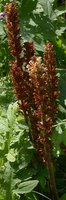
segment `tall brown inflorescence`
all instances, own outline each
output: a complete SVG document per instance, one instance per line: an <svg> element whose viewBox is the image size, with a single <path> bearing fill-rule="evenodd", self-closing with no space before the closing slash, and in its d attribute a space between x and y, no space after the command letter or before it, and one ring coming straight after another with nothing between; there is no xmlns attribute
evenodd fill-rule
<svg viewBox="0 0 66 200"><path fill-rule="evenodd" d="M44 151L44 144L48 144L47 147L47 151L49 150L51 153L52 146L51 137L53 129L53 125L54 125L56 121L56 117L58 110L57 99L59 95L58 86L58 78L56 75L56 65L55 52L53 48L53 46L50 42L45 45L44 49L43 62L42 61L41 57L39 57L35 56L34 45L33 47L33 42L27 42L22 45L21 46L22 37L21 39L21 34L19 26L19 17L17 13L17 7L14 2L9 4L7 3L5 7L6 15L7 30L8 38L8 42L11 53L14 58L14 60L10 63L12 64L12 68L10 69L10 73L14 87L14 91L15 95L18 100L19 107L22 112L23 112L26 122L29 126L31 137L31 139L33 143L36 148L36 150L39 154L43 161L43 163L46 159L46 157ZM22 54L23 51L23 56Z"/></svg>
<svg viewBox="0 0 66 200"><path fill-rule="evenodd" d="M56 75L56 59L54 58L55 52L53 49L53 45L51 43L47 43L49 44L45 45L45 52L43 57L44 59L44 63L41 62L41 58L39 56L37 59L37 57L30 61L28 65L27 65L30 77L30 79L33 85L34 89L33 95L35 102L36 106L36 110L34 110L35 116L37 117L38 115L38 123L36 124L37 128L38 131L39 129L39 133L37 139L37 144L40 148L39 147L39 152L44 155L44 144L47 143L48 145L49 150L51 151L52 147L51 137L53 129L53 126L56 120L56 116L58 111L57 99L59 95L58 86L58 78ZM44 157L43 155L43 159L44 161Z"/></svg>
<svg viewBox="0 0 66 200"><path fill-rule="evenodd" d="M14 58L15 59L11 62L12 68L10 70L10 74L12 78L12 81L14 85L14 92L17 99L21 101L19 104L20 109L22 109L27 123L28 121L28 116L29 104L29 100L28 96L30 95L28 93L29 75L27 71L26 72L25 63L26 65L34 54L33 42L28 42L22 45L21 44L22 39L21 34L21 32L19 26L19 15L17 13L18 8L17 7L14 2L9 4L7 2L5 8L6 14L6 22L7 26L8 44L11 51L11 53ZM25 56L21 56L22 52L24 55Z"/></svg>

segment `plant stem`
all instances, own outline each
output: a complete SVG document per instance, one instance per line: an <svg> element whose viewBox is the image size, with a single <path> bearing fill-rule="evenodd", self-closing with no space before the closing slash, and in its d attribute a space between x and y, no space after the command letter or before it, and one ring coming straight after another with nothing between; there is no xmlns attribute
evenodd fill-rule
<svg viewBox="0 0 66 200"><path fill-rule="evenodd" d="M48 170L50 182L50 184L52 195L53 200L58 200L59 198L57 193L56 186L55 178L53 168L53 164L51 160L51 156L49 148L49 144L48 146L46 142L44 145L44 150L46 158L46 162Z"/></svg>

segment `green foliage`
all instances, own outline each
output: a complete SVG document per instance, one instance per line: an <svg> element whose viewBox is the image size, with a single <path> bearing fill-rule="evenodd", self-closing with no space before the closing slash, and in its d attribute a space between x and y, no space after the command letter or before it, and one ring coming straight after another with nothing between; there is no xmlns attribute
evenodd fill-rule
<svg viewBox="0 0 66 200"><path fill-rule="evenodd" d="M61 200L65 200L66 198L66 194L65 194L59 199Z"/></svg>
<svg viewBox="0 0 66 200"><path fill-rule="evenodd" d="M9 103L12 103L10 102L14 101L13 88L11 82L10 76L8 75L9 76L4 77L6 76L2 77L1 76L0 83L0 107L4 107L2 108L5 109L8 107Z"/></svg>
<svg viewBox="0 0 66 200"><path fill-rule="evenodd" d="M17 102L13 104L10 104L7 111L4 116L2 112L0 118L0 184L1 182L0 191L1 196L0 198L11 200L15 200L14 194L16 197L16 199L21 199L17 197L20 197L20 194L23 194L31 192L37 185L38 184L38 180L32 180L31 181L33 172L32 173L30 169L28 170L27 168L29 163L32 161L33 157L33 148L32 144L29 139L29 135L28 134L29 130L27 126L24 121L24 117L23 120L23 122L20 115L18 115L17 110ZM25 174L22 172L25 171ZM21 174L20 176L19 178L19 174ZM16 168L16 172L15 170Z"/></svg>
<svg viewBox="0 0 66 200"><path fill-rule="evenodd" d="M56 127L53 135L52 138L54 142L54 146L55 144L54 149L53 152L54 150L54 155L57 156L58 156L63 153L63 152L60 147L61 143L64 143L66 146L66 120L63 122L58 123L58 125Z"/></svg>
<svg viewBox="0 0 66 200"><path fill-rule="evenodd" d="M19 188L15 190L12 192L19 194L24 194L29 193L35 188L38 183L38 181L36 180L32 181L31 179L31 181L27 181L19 184L18 187Z"/></svg>
<svg viewBox="0 0 66 200"><path fill-rule="evenodd" d="M61 154L62 155L63 154L63 150L61 150L60 146L61 148L61 144L62 142L65 146L66 144L66 109L62 106L59 104L59 112L58 117L57 121L58 119L56 126L55 124L53 133L52 138L54 142L54 149L53 150L54 156L58 156L57 157Z"/></svg>

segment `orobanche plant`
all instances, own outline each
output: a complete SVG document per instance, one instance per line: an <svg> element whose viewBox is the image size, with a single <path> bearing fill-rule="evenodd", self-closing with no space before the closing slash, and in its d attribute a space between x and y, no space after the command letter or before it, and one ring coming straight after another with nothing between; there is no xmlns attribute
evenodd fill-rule
<svg viewBox="0 0 66 200"><path fill-rule="evenodd" d="M30 134L30 138L35 148L37 153L41 159L43 163L47 167L49 176L51 191L53 200L58 200L58 195L57 193L55 179L51 153L52 155L53 143L51 137L53 133L53 127L56 121L56 119L58 111L58 106L57 99L59 95L58 86L58 78L56 74L56 65L55 52L53 48L53 46L49 41L44 47L44 51L43 60L42 58L35 55L35 51L34 49L33 42L32 41L23 43L23 41L21 37L19 25L19 20L18 9L15 3L7 3L5 7L6 19L6 23L8 39L8 44L11 51L11 55L15 58L11 62L12 68L11 66L10 73L14 87L14 92L16 99L17 97L20 112L24 115L25 119L26 122L29 128Z"/></svg>

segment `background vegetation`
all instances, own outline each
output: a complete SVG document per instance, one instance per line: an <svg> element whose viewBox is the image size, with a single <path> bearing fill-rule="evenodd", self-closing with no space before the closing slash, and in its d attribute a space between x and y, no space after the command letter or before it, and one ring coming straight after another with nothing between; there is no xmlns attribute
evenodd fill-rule
<svg viewBox="0 0 66 200"><path fill-rule="evenodd" d="M16 200L21 199L28 200L35 200L46 199L51 197L51 192L49 186L48 176L47 171L40 162L39 158L36 158L35 150L29 138L29 127L26 126L24 118L18 111L17 106L17 102L15 102L11 80L9 73L10 66L9 61L11 58L10 52L8 48L8 44L6 32L6 27L5 18L0 21L0 200ZM54 156L54 169L56 180L57 188L59 195L59 200L65 200L66 196L65 192L66 192L65 183L66 179L65 168L66 139L65 133L66 133L66 90L66 65L65 67L66 61L66 37L65 39L66 32L65 27L66 29L65 1L51 0L14 0L18 6L19 10L20 22L20 26L23 40L26 41L33 40L36 53L36 55L42 55L43 50L43 46L46 41L51 41L53 44L56 51L57 69L57 73L59 77L59 88L60 92L59 103L59 112L56 126L55 126L52 138L54 141L53 158ZM4 11L4 7L7 2L11 2L13 1L0 0L0 12ZM34 192L34 187L36 188Z"/></svg>

